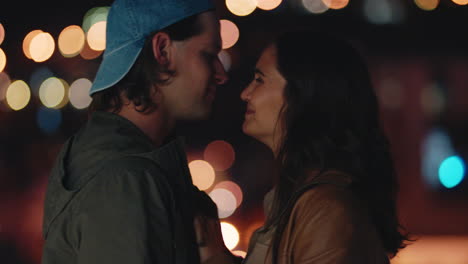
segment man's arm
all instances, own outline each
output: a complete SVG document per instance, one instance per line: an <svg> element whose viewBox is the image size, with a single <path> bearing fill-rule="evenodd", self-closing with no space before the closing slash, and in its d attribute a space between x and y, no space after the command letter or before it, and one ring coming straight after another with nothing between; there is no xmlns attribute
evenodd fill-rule
<svg viewBox="0 0 468 264"><path fill-rule="evenodd" d="M78 216L80 234L81 234L78 252L78 264L114 264L167 263L171 261L173 249L171 228L167 211L162 199L157 177L162 177L161 172L149 161L140 160L136 162L133 158L130 164L123 162L105 170L99 175L96 184L83 205L82 214Z"/></svg>

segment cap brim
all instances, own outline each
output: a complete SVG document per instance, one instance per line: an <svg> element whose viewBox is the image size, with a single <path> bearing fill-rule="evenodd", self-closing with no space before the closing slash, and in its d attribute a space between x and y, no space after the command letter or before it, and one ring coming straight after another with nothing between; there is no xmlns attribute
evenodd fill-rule
<svg viewBox="0 0 468 264"><path fill-rule="evenodd" d="M114 85L120 81L128 72L131 68L135 62L143 47L144 39L133 41L108 54L104 53L104 56L97 72L93 83L89 93L90 95L108 88Z"/></svg>

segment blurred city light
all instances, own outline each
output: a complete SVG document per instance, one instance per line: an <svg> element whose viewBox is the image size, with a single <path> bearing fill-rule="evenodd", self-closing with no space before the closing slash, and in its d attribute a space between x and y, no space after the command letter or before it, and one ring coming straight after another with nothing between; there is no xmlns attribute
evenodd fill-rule
<svg viewBox="0 0 468 264"><path fill-rule="evenodd" d="M107 18L110 8L109 6L105 6L101 7L96 7L92 8L85 13L83 20L82 28L85 33L87 33L92 26L98 22L107 21Z"/></svg>
<svg viewBox="0 0 468 264"><path fill-rule="evenodd" d="M189 163L189 167L192 178L193 184L199 188L200 190L204 190L208 189L213 185L215 178L215 172L212 166L207 162L203 160L195 160Z"/></svg>
<svg viewBox="0 0 468 264"><path fill-rule="evenodd" d="M230 70L232 63L231 57L229 53L227 51L223 50L218 54L218 56L223 66L225 71L228 72Z"/></svg>
<svg viewBox="0 0 468 264"><path fill-rule="evenodd" d="M255 0L226 0L226 6L231 13L238 16L246 16L250 14L256 9L257 5L257 1Z"/></svg>
<svg viewBox="0 0 468 264"><path fill-rule="evenodd" d="M42 32L33 37L30 43L29 50L31 58L36 62L43 62L47 60L51 57L55 50L55 43L53 38L50 33L44 32Z"/></svg>
<svg viewBox="0 0 468 264"><path fill-rule="evenodd" d="M5 68L7 63L7 59L5 54L3 50L0 47L0 74Z"/></svg>
<svg viewBox="0 0 468 264"><path fill-rule="evenodd" d="M98 51L91 49L87 41L85 41L85 44L82 51L80 52L80 56L83 58L87 60L90 60L98 58L103 52L104 51Z"/></svg>
<svg viewBox="0 0 468 264"><path fill-rule="evenodd" d="M233 250L235 251L231 251L234 255L239 256L243 258L245 258L247 254L246 253L245 251L239 250Z"/></svg>
<svg viewBox="0 0 468 264"><path fill-rule="evenodd" d="M342 9L346 7L349 3L349 0L322 0L323 2L328 8L333 9Z"/></svg>
<svg viewBox="0 0 468 264"><path fill-rule="evenodd" d="M258 0L257 3L257 7L263 10L272 10L276 8L277 8L280 4L281 6L282 0Z"/></svg>
<svg viewBox="0 0 468 264"><path fill-rule="evenodd" d="M106 28L107 22L105 21L100 21L102 22L98 22L91 26L91 27L87 33L87 41L89 45L90 48L97 51L102 51L105 49L106 43Z"/></svg>
<svg viewBox="0 0 468 264"><path fill-rule="evenodd" d="M439 0L415 0L415 4L421 9L427 11L431 11L435 9L436 9L439 4Z"/></svg>
<svg viewBox="0 0 468 264"><path fill-rule="evenodd" d="M1 22L0 25L0 45L2 44L5 38L5 30Z"/></svg>
<svg viewBox="0 0 468 264"><path fill-rule="evenodd" d="M224 181L217 183L214 187L214 189L225 189L231 192L234 196L236 200L236 207L238 207L241 205L243 198L243 193L240 187L235 182L229 181Z"/></svg>
<svg viewBox="0 0 468 264"><path fill-rule="evenodd" d="M17 81L12 82L8 88L6 94L6 101L10 108L16 111L20 110L27 106L30 100L31 96L30 88L28 86L24 81L20 80L15 80Z"/></svg>
<svg viewBox="0 0 468 264"><path fill-rule="evenodd" d="M221 229L224 242L226 246L229 250L231 250L235 248L239 242L239 233L235 226L229 223L225 222L221 222Z"/></svg>
<svg viewBox="0 0 468 264"><path fill-rule="evenodd" d="M37 113L37 122L38 126L41 130L42 131L47 134L51 134L55 132L59 127L62 121L62 115L61 111L57 109L53 109L42 106L43 107L40 107Z"/></svg>
<svg viewBox="0 0 468 264"><path fill-rule="evenodd" d="M216 140L207 145L204 152L204 159L212 165L216 171L224 171L228 169L233 165L235 158L235 152L231 144L225 141L221 140Z"/></svg>
<svg viewBox="0 0 468 264"><path fill-rule="evenodd" d="M421 105L423 112L429 116L437 115L442 112L446 105L446 99L441 87L437 83L432 83L432 84L423 88L420 100Z"/></svg>
<svg viewBox="0 0 468 264"><path fill-rule="evenodd" d="M6 99L6 94L7 90L11 83L10 77L4 72L0 72L0 102Z"/></svg>
<svg viewBox="0 0 468 264"><path fill-rule="evenodd" d="M429 133L423 141L422 143L421 158L422 164L421 166L424 182L436 190L440 186L439 171L440 166L445 159L449 157L454 156L455 153L452 145L451 140L447 133L441 128L433 128Z"/></svg>
<svg viewBox="0 0 468 264"><path fill-rule="evenodd" d="M463 180L465 172L465 165L463 160L458 156L451 156L444 160L441 164L439 170L439 178L442 185L447 188L452 188L456 186Z"/></svg>
<svg viewBox="0 0 468 264"><path fill-rule="evenodd" d="M468 0L452 0L455 4L462 5L464 5L468 4Z"/></svg>
<svg viewBox="0 0 468 264"><path fill-rule="evenodd" d="M85 78L81 78L73 82L70 87L69 92L69 99L71 104L77 109L83 109L89 106L92 100L92 99L89 94L90 89L92 85L91 81Z"/></svg>
<svg viewBox="0 0 468 264"><path fill-rule="evenodd" d="M227 49L235 45L239 38L239 30L237 26L232 22L228 20L224 19L220 20L220 27L222 42L222 47L223 49Z"/></svg>
<svg viewBox="0 0 468 264"><path fill-rule="evenodd" d="M39 92L39 97L44 106L51 108L60 108L64 101L67 94L67 85L65 85L64 81L60 79L55 77L51 77L44 81L40 87Z"/></svg>
<svg viewBox="0 0 468 264"><path fill-rule="evenodd" d="M314 14L320 14L325 12L330 8L321 0L302 0L302 4L306 10Z"/></svg>
<svg viewBox="0 0 468 264"><path fill-rule="evenodd" d="M24 55L29 59L32 59L30 52L30 48L31 42L35 37L44 32L41 30L33 30L26 35L23 41L23 47L22 45Z"/></svg>
<svg viewBox="0 0 468 264"><path fill-rule="evenodd" d="M374 24L397 24L402 22L405 16L403 7L399 1L391 0L366 0L364 4L364 14L368 21Z"/></svg>
<svg viewBox="0 0 468 264"><path fill-rule="evenodd" d="M62 30L59 36L58 41L58 46L59 50L64 57L69 58L73 57L79 54L82 50L84 46L86 40L85 38L85 34L81 27L75 25L71 25Z"/></svg>
<svg viewBox="0 0 468 264"><path fill-rule="evenodd" d="M224 189L216 189L216 188L210 192L209 195L210 197L217 206L218 210L218 215L220 219L226 218L232 215L236 209L237 207L237 202L235 197L233 193L228 190Z"/></svg>
<svg viewBox="0 0 468 264"><path fill-rule="evenodd" d="M54 73L47 67L45 66L41 66L37 68L36 68L31 75L29 82L30 87L31 91L34 95L39 96L39 89L43 82L47 79L51 77L54 77Z"/></svg>

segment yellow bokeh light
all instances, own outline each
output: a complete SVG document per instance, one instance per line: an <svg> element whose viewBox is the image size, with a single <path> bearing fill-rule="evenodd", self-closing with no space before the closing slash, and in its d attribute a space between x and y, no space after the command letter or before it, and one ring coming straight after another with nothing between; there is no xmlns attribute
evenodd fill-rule
<svg viewBox="0 0 468 264"><path fill-rule="evenodd" d="M0 47L0 73L3 72L3 71L5 68L7 61L7 60L6 56L4 52Z"/></svg>
<svg viewBox="0 0 468 264"><path fill-rule="evenodd" d="M326 12L329 8L328 6L324 4L322 0L302 0L302 3L304 7L305 8L310 12L316 14L320 14Z"/></svg>
<svg viewBox="0 0 468 264"><path fill-rule="evenodd" d="M43 62L49 59L52 55L55 49L55 43L53 38L49 33L43 32L35 36L31 41L29 49L30 55L32 59L36 62Z"/></svg>
<svg viewBox="0 0 468 264"><path fill-rule="evenodd" d="M323 2L328 8L333 9L340 9L344 8L349 4L349 0L322 0Z"/></svg>
<svg viewBox="0 0 468 264"><path fill-rule="evenodd" d="M415 4L421 9L426 11L430 11L436 9L439 4L439 0L415 0Z"/></svg>
<svg viewBox="0 0 468 264"><path fill-rule="evenodd" d="M236 207L239 207L242 202L243 198L243 193L240 187L235 183L231 181L224 181L217 183L214 187L214 189L225 189L230 191L234 196L236 200Z"/></svg>
<svg viewBox="0 0 468 264"><path fill-rule="evenodd" d="M30 54L30 46L32 39L44 32L41 30L33 30L26 35L23 41L23 51L25 55L28 59L32 59L31 55Z"/></svg>
<svg viewBox="0 0 468 264"><path fill-rule="evenodd" d="M236 209L237 207L237 203L236 198L233 193L228 190L221 188L217 189L215 189L209 193L210 197L217 206L218 210L218 214L219 218L226 218L232 215Z"/></svg>
<svg viewBox="0 0 468 264"><path fill-rule="evenodd" d="M12 83L11 84L8 88L6 94L6 101L10 108L17 111L23 109L29 103L31 96L31 92L29 87L25 82L21 80L17 80Z"/></svg>
<svg viewBox="0 0 468 264"><path fill-rule="evenodd" d="M0 46L3 42L5 37L5 30L2 24L0 22Z"/></svg>
<svg viewBox="0 0 468 264"><path fill-rule="evenodd" d="M216 171L224 171L228 169L233 165L235 158L235 152L232 146L228 142L221 140L216 140L207 145L204 152L204 159L212 165Z"/></svg>
<svg viewBox="0 0 468 264"><path fill-rule="evenodd" d="M227 49L233 46L238 41L239 37L239 30L237 26L232 22L228 20L222 19L224 20L220 20L220 27L222 42L222 47L223 49Z"/></svg>
<svg viewBox="0 0 468 264"><path fill-rule="evenodd" d="M453 2L459 5L464 5L468 4L468 0L452 0Z"/></svg>
<svg viewBox="0 0 468 264"><path fill-rule="evenodd" d="M229 250L231 250L235 248L239 242L239 233L235 226L229 223L225 222L221 222L221 229L224 242L226 246Z"/></svg>
<svg viewBox="0 0 468 264"><path fill-rule="evenodd" d="M226 6L231 13L238 16L246 16L250 14L256 9L257 5L257 1L255 0L226 0Z"/></svg>
<svg viewBox="0 0 468 264"><path fill-rule="evenodd" d="M89 106L92 100L92 99L89 94L90 89L92 85L91 81L85 78L81 78L73 82L71 86L70 87L69 94L69 98L72 105L77 109L83 109Z"/></svg>
<svg viewBox="0 0 468 264"><path fill-rule="evenodd" d="M91 26L91 27L87 33L87 40L90 48L97 51L102 51L105 49L106 39L106 28L107 22L105 21L100 21L102 22L98 22Z"/></svg>
<svg viewBox="0 0 468 264"><path fill-rule="evenodd" d="M58 46L59 50L63 56L68 58L73 57L79 54L82 50L84 46L85 42L85 34L81 27L76 25L72 25L67 27L63 29L59 36L58 41Z"/></svg>
<svg viewBox="0 0 468 264"><path fill-rule="evenodd" d="M282 0L258 0L257 5L257 7L263 10L272 10L278 7L282 2Z"/></svg>
<svg viewBox="0 0 468 264"><path fill-rule="evenodd" d="M215 178L215 172L212 166L207 162L203 160L195 160L189 163L189 167L192 178L193 184L199 188L200 190L204 190L208 189L213 185Z"/></svg>
<svg viewBox="0 0 468 264"><path fill-rule="evenodd" d="M93 25L98 22L105 21L107 21L107 18L110 8L109 6L104 6L100 7L95 7L87 11L84 17L83 21L82 28L84 32L88 32L92 25Z"/></svg>
<svg viewBox="0 0 468 264"><path fill-rule="evenodd" d="M66 93L66 88L63 81L58 78L54 77L50 77L44 81L41 85L39 89L39 97L44 106L51 108L58 108L64 100Z"/></svg>

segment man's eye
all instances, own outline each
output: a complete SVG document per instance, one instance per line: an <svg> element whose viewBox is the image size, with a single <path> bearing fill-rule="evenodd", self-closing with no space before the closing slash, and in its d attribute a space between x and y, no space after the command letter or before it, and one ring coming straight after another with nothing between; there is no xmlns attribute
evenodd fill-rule
<svg viewBox="0 0 468 264"><path fill-rule="evenodd" d="M259 83L263 83L264 82L262 78L258 76L255 76L254 79L255 82Z"/></svg>

